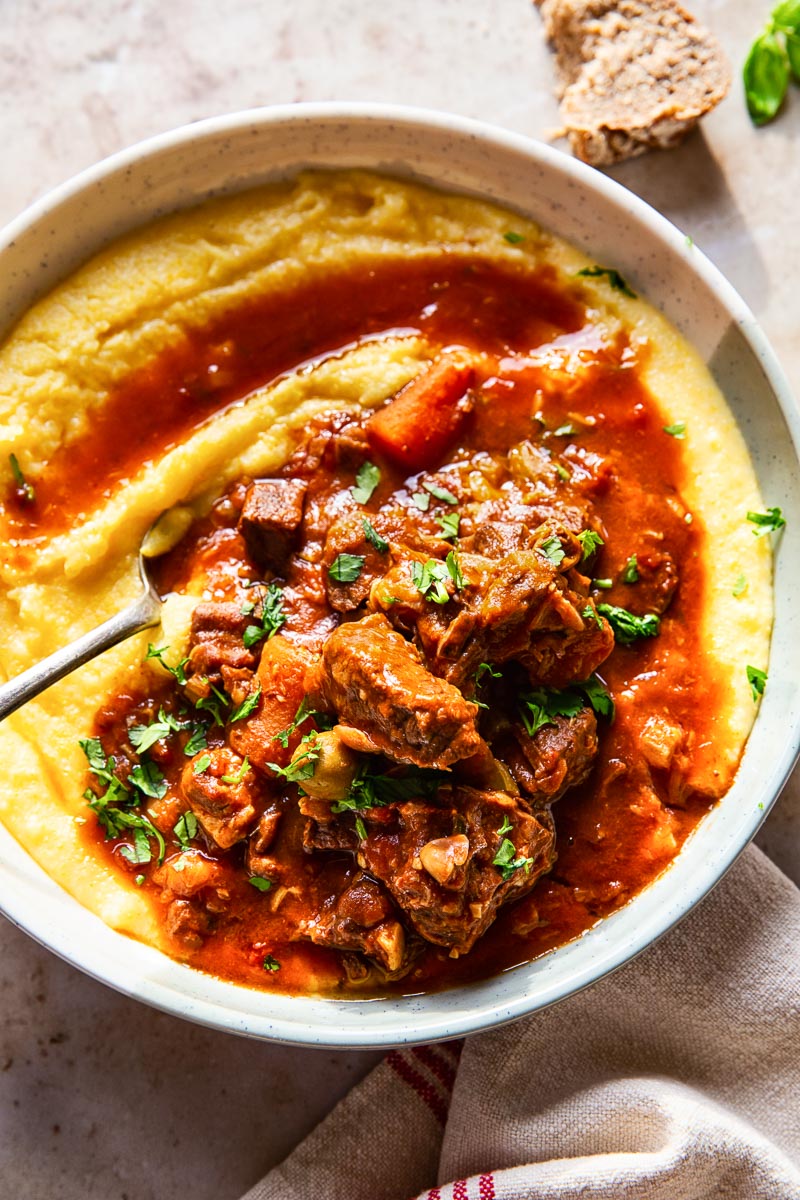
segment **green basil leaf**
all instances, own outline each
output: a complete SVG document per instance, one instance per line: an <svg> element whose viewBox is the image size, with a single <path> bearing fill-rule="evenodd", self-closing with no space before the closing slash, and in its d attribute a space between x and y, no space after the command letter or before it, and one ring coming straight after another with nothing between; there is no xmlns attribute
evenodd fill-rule
<svg viewBox="0 0 800 1200"><path fill-rule="evenodd" d="M748 112L754 124L760 126L772 120L779 110L787 92L790 72L790 60L786 49L773 32L765 32L753 44L743 67L743 78Z"/></svg>

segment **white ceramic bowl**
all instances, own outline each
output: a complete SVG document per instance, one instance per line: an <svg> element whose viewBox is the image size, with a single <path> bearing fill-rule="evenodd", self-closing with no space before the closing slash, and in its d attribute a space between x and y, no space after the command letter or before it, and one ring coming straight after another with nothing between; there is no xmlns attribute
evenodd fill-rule
<svg viewBox="0 0 800 1200"><path fill-rule="evenodd" d="M733 788L700 826L667 871L624 908L561 949L481 983L408 999L341 1001L286 997L252 991L200 974L112 931L52 882L5 831L0 828L0 905L9 918L59 955L98 979L160 1009L224 1030L292 1043L344 1047L385 1046L453 1037L497 1025L555 1002L590 984L636 955L675 923L712 888L756 832L792 769L800 730L800 624L796 604L800 503L797 448L800 421L783 374L755 320L737 294L699 250L645 203L595 170L533 141L467 120L419 110L352 105L314 105L255 110L193 125L142 143L101 163L45 197L0 235L0 333L37 298L114 237L175 208L293 174L302 167L367 167L487 198L525 214L623 272L700 349L744 431L767 503L780 505L788 519L777 557L777 604L768 687Z"/></svg>

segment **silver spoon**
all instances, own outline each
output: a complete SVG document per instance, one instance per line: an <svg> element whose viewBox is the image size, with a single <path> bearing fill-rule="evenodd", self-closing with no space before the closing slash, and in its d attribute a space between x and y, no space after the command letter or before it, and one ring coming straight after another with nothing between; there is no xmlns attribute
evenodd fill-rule
<svg viewBox="0 0 800 1200"><path fill-rule="evenodd" d="M155 627L160 621L162 600L149 575L148 561L170 550L185 532L193 517L190 509L176 507L161 514L147 531L141 543L138 558L138 569L144 592L126 608L97 627L0 686L0 721L47 688L104 651L145 629Z"/></svg>

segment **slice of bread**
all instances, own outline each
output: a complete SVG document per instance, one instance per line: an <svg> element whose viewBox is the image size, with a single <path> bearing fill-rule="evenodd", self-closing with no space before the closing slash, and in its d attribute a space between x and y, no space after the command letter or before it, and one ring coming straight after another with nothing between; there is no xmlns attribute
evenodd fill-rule
<svg viewBox="0 0 800 1200"><path fill-rule="evenodd" d="M646 149L674 147L726 94L730 85L730 68L715 38L674 0L533 0L542 13L547 38L555 51L561 116L574 153L592 165L605 165L643 153Z"/></svg>

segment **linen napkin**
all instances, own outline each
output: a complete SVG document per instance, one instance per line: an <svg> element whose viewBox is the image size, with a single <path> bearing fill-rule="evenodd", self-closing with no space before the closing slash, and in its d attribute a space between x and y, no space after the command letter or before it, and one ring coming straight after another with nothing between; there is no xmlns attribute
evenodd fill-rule
<svg viewBox="0 0 800 1200"><path fill-rule="evenodd" d="M579 995L511 1025L465 1041L391 1051L286 1160L246 1194L248 1200L408 1200L609 1200L800 1200L800 892L760 851L751 846L711 895L684 922L629 965Z"/></svg>

